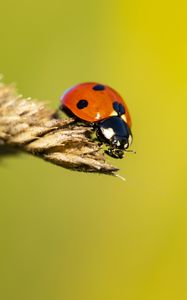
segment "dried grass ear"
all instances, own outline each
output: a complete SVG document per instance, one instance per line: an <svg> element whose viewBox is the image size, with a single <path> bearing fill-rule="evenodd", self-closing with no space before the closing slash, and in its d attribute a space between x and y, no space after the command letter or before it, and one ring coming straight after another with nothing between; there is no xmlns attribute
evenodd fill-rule
<svg viewBox="0 0 187 300"><path fill-rule="evenodd" d="M17 95L12 85L6 85L0 82L0 146L5 147L17 147L17 149L30 153L50 162L65 168L85 172L90 172L101 173L115 176L115 172L119 169L107 163L105 159L104 152L100 146L90 138L92 128L84 126L77 126L77 123L75 119L65 118L52 117L56 112L46 107L43 101L42 102L29 99ZM8 153L8 149L3 148L0 152L1 157Z"/></svg>

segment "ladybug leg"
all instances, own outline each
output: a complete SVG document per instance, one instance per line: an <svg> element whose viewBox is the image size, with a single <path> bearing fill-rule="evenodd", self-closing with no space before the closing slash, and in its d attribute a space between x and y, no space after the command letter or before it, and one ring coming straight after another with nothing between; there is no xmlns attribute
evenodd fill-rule
<svg viewBox="0 0 187 300"><path fill-rule="evenodd" d="M85 122L80 119L79 119L75 117L75 121L78 126L91 127L90 123Z"/></svg>
<svg viewBox="0 0 187 300"><path fill-rule="evenodd" d="M59 110L58 108L51 116L51 119L61 120L65 118L63 117L62 116L62 112L59 106ZM78 122L76 117L72 117L72 119L70 123L68 123L72 125L77 124L77 122Z"/></svg>
<svg viewBox="0 0 187 300"><path fill-rule="evenodd" d="M57 119L58 120L63 118L61 116L62 110L61 106L59 106L58 109L56 109L54 113L51 115L51 119Z"/></svg>
<svg viewBox="0 0 187 300"><path fill-rule="evenodd" d="M97 142L97 143L100 147L102 144L99 140L95 129L93 128L92 132L91 133L90 138L91 138L93 142Z"/></svg>
<svg viewBox="0 0 187 300"><path fill-rule="evenodd" d="M102 146L104 144L104 140L103 140L99 130L98 126L93 123L93 128L95 132L95 139L98 143L99 146Z"/></svg>
<svg viewBox="0 0 187 300"><path fill-rule="evenodd" d="M51 116L51 119L60 119L60 112L58 108Z"/></svg>
<svg viewBox="0 0 187 300"><path fill-rule="evenodd" d="M104 151L110 156L114 158L120 158L120 159L124 157L124 151L122 149L118 149L114 147L110 147L106 150Z"/></svg>

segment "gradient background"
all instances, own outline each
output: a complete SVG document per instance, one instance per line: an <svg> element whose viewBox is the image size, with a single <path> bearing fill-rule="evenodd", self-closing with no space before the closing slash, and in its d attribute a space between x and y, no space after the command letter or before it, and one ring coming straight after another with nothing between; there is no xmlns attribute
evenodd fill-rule
<svg viewBox="0 0 187 300"><path fill-rule="evenodd" d="M123 160L108 159L121 168L120 174L126 177L126 182L107 176L72 172L55 166L26 154L0 158L0 298L4 300L10 299L39 300L45 299L58 300L122 300L141 299L146 300L187 299L187 227L186 152L187 66L187 6L186 1L123 1L97 0L90 2L85 0L75 1L65 1L7 0L1 3L0 18L0 72L4 74L5 82L15 82L20 92L24 95L50 100L49 105L55 108L63 91L74 84L86 81L96 81L109 84L120 92L126 100L132 114L134 139L133 148L137 150L137 155L129 155Z"/></svg>

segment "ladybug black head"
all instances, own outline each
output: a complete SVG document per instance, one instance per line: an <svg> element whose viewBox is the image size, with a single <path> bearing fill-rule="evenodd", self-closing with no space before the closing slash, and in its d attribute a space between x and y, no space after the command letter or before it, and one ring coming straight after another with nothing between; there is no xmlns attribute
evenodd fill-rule
<svg viewBox="0 0 187 300"><path fill-rule="evenodd" d="M132 136L131 131L126 122L121 118L117 116L113 116L108 118L101 121L96 125L97 129L97 133L99 140L109 145L107 152L109 155L118 158L122 158L125 150L128 148L132 141Z"/></svg>

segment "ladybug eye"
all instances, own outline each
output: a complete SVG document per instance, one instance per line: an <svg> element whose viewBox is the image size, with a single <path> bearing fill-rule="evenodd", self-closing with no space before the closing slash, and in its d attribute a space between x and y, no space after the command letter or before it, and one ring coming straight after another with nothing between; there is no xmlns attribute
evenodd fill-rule
<svg viewBox="0 0 187 300"><path fill-rule="evenodd" d="M105 88L105 86L100 84L98 84L94 86L93 89L93 90L98 91L103 91Z"/></svg>
<svg viewBox="0 0 187 300"><path fill-rule="evenodd" d="M88 101L83 99L82 99L78 101L77 106L78 109L82 109L88 106Z"/></svg>

